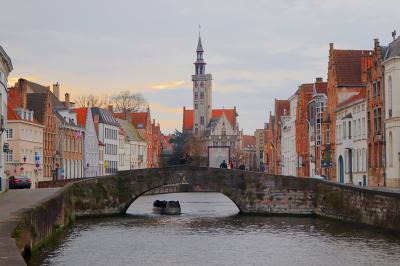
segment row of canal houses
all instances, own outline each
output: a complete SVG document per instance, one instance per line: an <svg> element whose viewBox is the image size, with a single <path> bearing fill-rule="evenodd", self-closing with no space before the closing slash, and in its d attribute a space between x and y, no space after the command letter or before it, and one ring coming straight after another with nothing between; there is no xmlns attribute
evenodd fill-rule
<svg viewBox="0 0 400 266"><path fill-rule="evenodd" d="M76 108L70 97L69 93L65 93L64 101L60 97L60 84L54 84L52 90L48 86L44 86L22 78L11 87L7 88L7 78L12 69L11 60L0 46L1 67L0 72L1 90L0 97L1 125L0 129L1 139L0 147L4 150L0 154L1 181L0 192L5 190L7 186L6 177L18 175L24 175L32 178L33 188L40 181L92 177L113 174L118 171L145 168L158 167L160 162L161 146L161 138L160 125L151 119L150 109L144 112L114 112L112 105L105 109L94 107Z"/></svg>
<svg viewBox="0 0 400 266"><path fill-rule="evenodd" d="M372 50L337 50L331 42L329 49L328 76L327 82L318 77L314 82L301 84L293 95L286 100L275 100L274 112L269 114L269 119L264 128L264 154L261 160L267 172L286 175L309 177L325 177L338 182L367 186L400 187L400 38L396 38L394 31L392 42L387 45L381 45L378 39L374 39Z"/></svg>

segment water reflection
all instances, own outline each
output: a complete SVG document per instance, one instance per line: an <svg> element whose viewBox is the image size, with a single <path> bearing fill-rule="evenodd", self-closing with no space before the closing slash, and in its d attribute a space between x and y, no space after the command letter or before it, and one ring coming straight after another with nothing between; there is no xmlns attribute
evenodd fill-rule
<svg viewBox="0 0 400 266"><path fill-rule="evenodd" d="M221 194L213 193L184 193L141 197L130 207L128 217L80 220L58 245L49 248L38 257L32 265L195 265L397 265L400 258L400 235L369 227L323 219L286 217L262 217L237 215L238 211L234 203ZM183 214L179 216L164 216L156 215L151 212L154 199L167 200L180 200Z"/></svg>

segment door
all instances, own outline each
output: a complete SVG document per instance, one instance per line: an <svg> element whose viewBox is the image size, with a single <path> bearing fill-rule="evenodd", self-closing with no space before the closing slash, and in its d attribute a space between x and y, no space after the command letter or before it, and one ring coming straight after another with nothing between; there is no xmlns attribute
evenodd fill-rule
<svg viewBox="0 0 400 266"><path fill-rule="evenodd" d="M344 183L344 165L343 158L340 154L338 162L339 168L339 181L340 183Z"/></svg>

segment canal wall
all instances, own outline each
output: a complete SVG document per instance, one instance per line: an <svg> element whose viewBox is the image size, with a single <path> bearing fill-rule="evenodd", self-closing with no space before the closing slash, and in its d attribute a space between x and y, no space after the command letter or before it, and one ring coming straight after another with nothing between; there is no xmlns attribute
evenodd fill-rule
<svg viewBox="0 0 400 266"><path fill-rule="evenodd" d="M156 169L143 169L130 172L122 172L117 175L80 180L66 185L54 196L42 202L33 208L21 210L20 219L12 234L16 242L16 247L28 258L30 253L42 245L58 230L68 225L78 217L113 215L124 214L130 205L139 197L153 190L164 186L171 187L184 187L179 191L218 192L223 193L237 205L241 213L260 215L314 215L375 226L393 230L400 231L400 193L393 191L389 191L339 184L323 180L296 177L272 175L236 170L216 169L186 166L179 166Z"/></svg>

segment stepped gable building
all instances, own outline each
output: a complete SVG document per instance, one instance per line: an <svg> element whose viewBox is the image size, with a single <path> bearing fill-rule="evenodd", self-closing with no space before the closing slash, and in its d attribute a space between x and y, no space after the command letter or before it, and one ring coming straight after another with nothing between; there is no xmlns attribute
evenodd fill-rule
<svg viewBox="0 0 400 266"><path fill-rule="evenodd" d="M328 74L327 97L328 95L327 110L324 118L323 129L323 152L322 159L329 162L324 170L324 174L332 180L337 181L336 165L335 158L335 140L336 138L335 133L336 121L335 112L338 105L356 94L359 94L361 90L366 89L367 83L367 69L370 64L372 56L372 50L342 50L334 49L333 43L331 43L329 51Z"/></svg>
<svg viewBox="0 0 400 266"><path fill-rule="evenodd" d="M392 32L393 40L387 47L382 64L383 68L384 92L384 118L386 146L386 185L389 187L393 187L400 188L400 103L400 89L399 91L400 83L400 38L395 38L395 32Z"/></svg>
<svg viewBox="0 0 400 266"><path fill-rule="evenodd" d="M384 136L384 110L383 87L384 83L383 78L382 64L387 48L387 47L379 45L379 39L374 39L374 48L371 65L368 69L367 100L368 140L368 186L385 186L384 173L384 151L385 147Z"/></svg>
<svg viewBox="0 0 400 266"><path fill-rule="evenodd" d="M282 117L290 112L290 100L283 100L275 99L275 104L274 119L272 123L272 163L271 167L272 173L277 174L281 174L282 170L282 151L281 147L282 133L282 127L281 123Z"/></svg>
<svg viewBox="0 0 400 266"><path fill-rule="evenodd" d="M193 109L187 109L183 106L183 131L190 134L201 138L206 146L230 146L232 151L233 150L239 149L240 137L239 126L237 122L237 115L236 108L230 109L212 109L212 74L207 74L205 69L206 63L203 57L204 50L202 44L201 38L199 35L198 43L196 51L197 55L197 59L194 64L195 66L195 73L192 77L193 85Z"/></svg>

